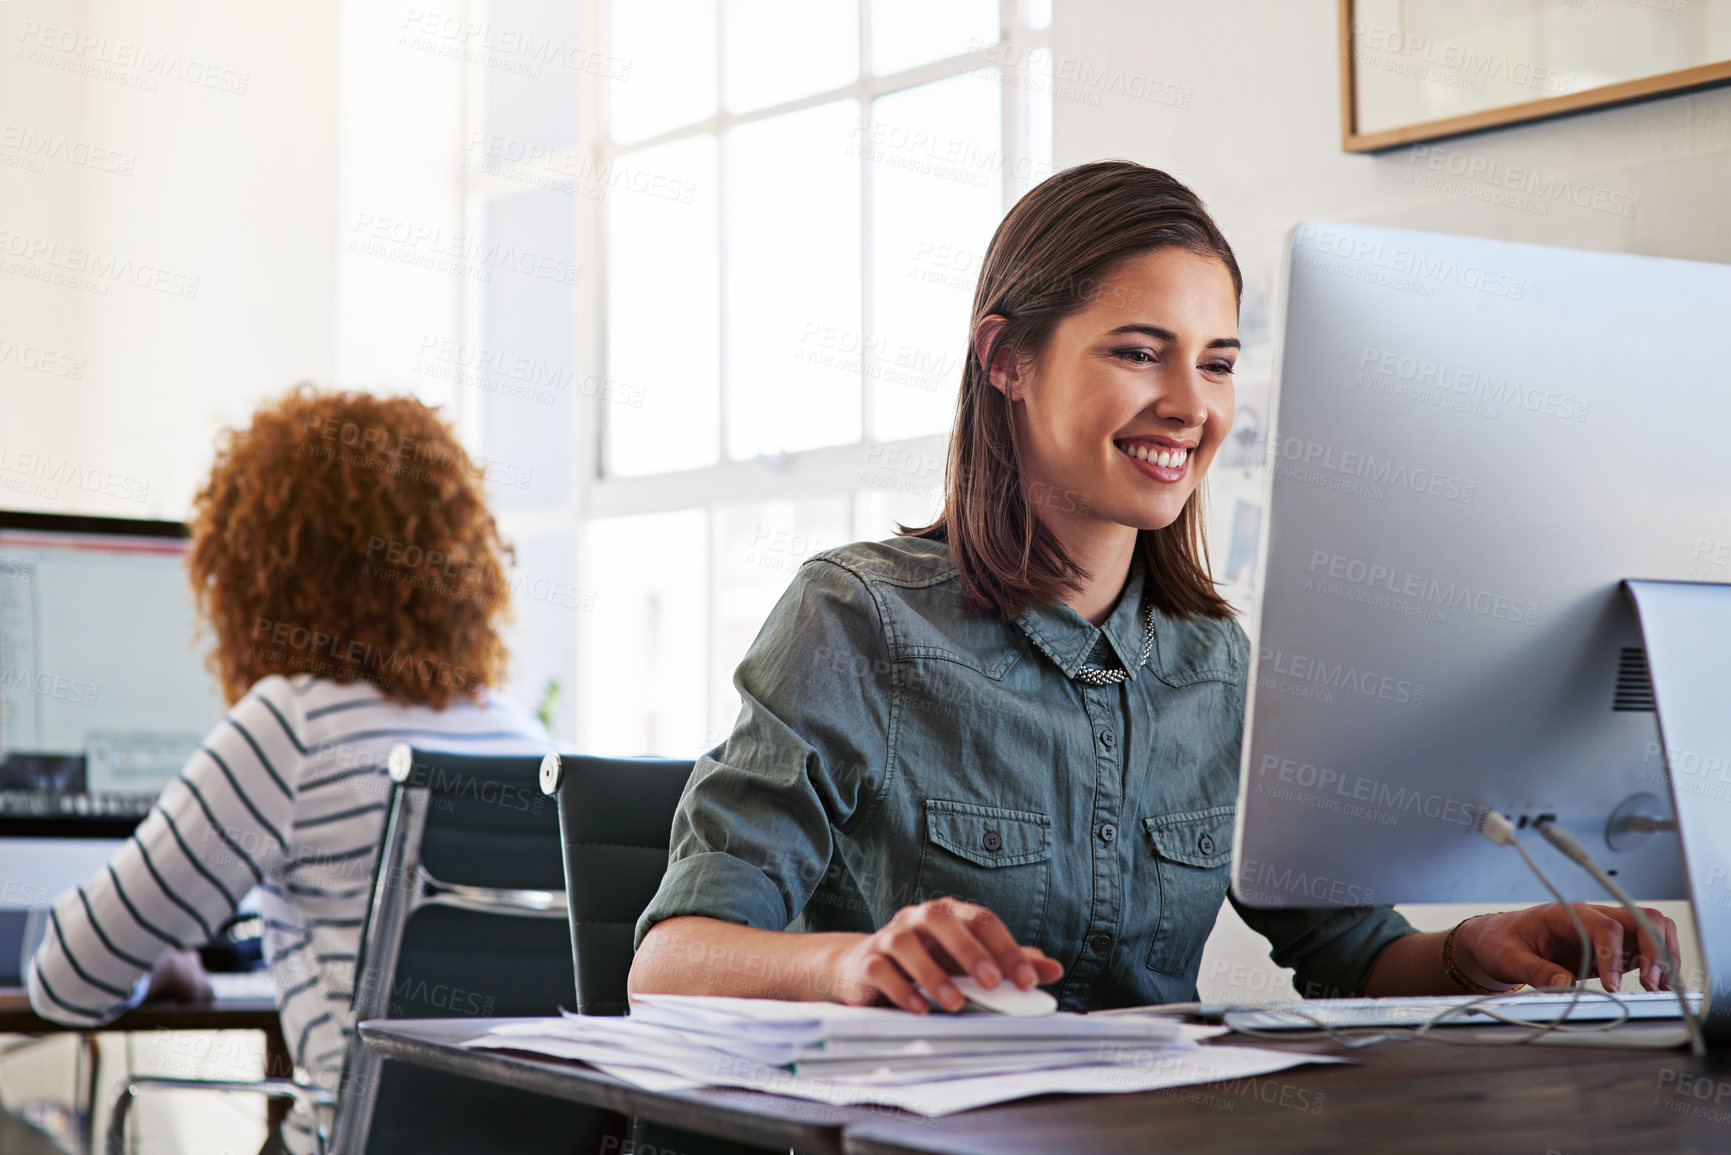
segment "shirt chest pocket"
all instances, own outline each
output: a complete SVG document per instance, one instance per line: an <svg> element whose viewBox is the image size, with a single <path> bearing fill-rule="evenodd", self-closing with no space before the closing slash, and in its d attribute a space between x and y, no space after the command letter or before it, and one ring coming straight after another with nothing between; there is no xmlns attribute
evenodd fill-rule
<svg viewBox="0 0 1731 1155"><path fill-rule="evenodd" d="M926 837L923 844L914 901L921 902L947 896L985 907L997 914L1020 945L1036 945L1043 922L1052 853L1052 822L1046 814L932 799L925 802Z"/></svg>
<svg viewBox="0 0 1731 1155"><path fill-rule="evenodd" d="M1169 975L1194 978L1204 944L1215 923L1227 891L1235 805L1222 806L1144 818L1144 826L1151 844L1159 890L1160 914L1146 966Z"/></svg>

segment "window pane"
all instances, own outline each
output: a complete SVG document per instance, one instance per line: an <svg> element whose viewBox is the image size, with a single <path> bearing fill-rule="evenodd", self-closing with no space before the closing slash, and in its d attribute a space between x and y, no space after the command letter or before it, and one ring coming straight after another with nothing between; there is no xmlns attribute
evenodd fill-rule
<svg viewBox="0 0 1731 1155"><path fill-rule="evenodd" d="M709 578L706 513L699 509L671 513L604 519L587 524L584 535L585 597L592 591L592 612L580 614L580 646L579 743L584 753L630 756L646 754L695 758L705 747L707 592Z"/></svg>
<svg viewBox="0 0 1731 1155"><path fill-rule="evenodd" d="M849 99L743 126L729 134L727 163L728 233L727 453L734 459L854 441L860 436L860 296L859 103Z"/></svg>
<svg viewBox="0 0 1731 1155"><path fill-rule="evenodd" d="M873 187L873 323L865 343L871 437L888 440L948 431L954 416L955 397L966 355L971 301L985 247L1002 214L1002 174L1004 156L1000 143L999 86L968 74L876 100L868 133Z"/></svg>
<svg viewBox="0 0 1731 1155"><path fill-rule="evenodd" d="M609 243L607 281L608 339L606 381L583 383L601 395L606 442L605 465L611 475L631 475L692 468L716 462L719 441L716 168L714 137L705 135L619 156L610 168L606 207Z"/></svg>
<svg viewBox="0 0 1731 1155"><path fill-rule="evenodd" d="M576 312L575 212L571 196L549 189L498 199L486 203L481 347L432 345L421 357L428 369L448 369L456 380L480 390L482 439L480 467L484 467L495 509L569 502L572 490L570 442L574 426L573 324Z"/></svg>
<svg viewBox="0 0 1731 1155"><path fill-rule="evenodd" d="M1031 30L1040 30L1049 26L1052 21L1053 7L1052 0L1025 0L1028 26Z"/></svg>
<svg viewBox="0 0 1731 1155"><path fill-rule="evenodd" d="M1043 48L1030 53L1025 75L1041 82L1027 85L1025 89L1028 101L1026 118L1028 137L1026 145L1027 162L1018 168L1018 175L1022 176L1021 191L1025 191L1054 173L1053 98L1053 65L1051 48Z"/></svg>
<svg viewBox="0 0 1731 1155"><path fill-rule="evenodd" d="M997 0L943 0L942 4L924 0L873 0L871 34L872 72L884 75L991 45L999 39Z"/></svg>
<svg viewBox="0 0 1731 1155"><path fill-rule="evenodd" d="M858 77L858 8L855 0L727 0L725 9L726 83L728 108L744 112L840 87Z"/></svg>
<svg viewBox="0 0 1731 1155"><path fill-rule="evenodd" d="M935 477L919 489L911 490L866 489L858 492L855 503L856 514L854 536L856 540L880 541L897 536L897 526L922 527L937 519L943 503L941 466Z"/></svg>
<svg viewBox="0 0 1731 1155"><path fill-rule="evenodd" d="M502 694L534 714L545 710L549 733L562 749L571 749L574 739L577 615L595 609L594 595L577 584L574 553L575 535L568 532L514 540L515 562L509 573L511 616L501 631L509 651L508 680Z"/></svg>
<svg viewBox="0 0 1731 1155"><path fill-rule="evenodd" d="M611 50L598 66L606 69L612 139L622 141L638 140L713 115L716 102L715 0L617 0L610 6Z"/></svg>
<svg viewBox="0 0 1731 1155"><path fill-rule="evenodd" d="M488 140L514 150L537 145L556 149L577 144L581 81L585 71L597 71L606 76L606 63L585 49L580 8L563 0L489 0L486 16L485 49L477 45L472 57L485 65L483 122Z"/></svg>
<svg viewBox="0 0 1731 1155"><path fill-rule="evenodd" d="M803 560L813 554L851 541L848 497L837 496L721 507L717 512L719 539L715 645L711 681L711 715L715 726L710 745L725 739L736 719L741 704L731 681L736 668Z"/></svg>

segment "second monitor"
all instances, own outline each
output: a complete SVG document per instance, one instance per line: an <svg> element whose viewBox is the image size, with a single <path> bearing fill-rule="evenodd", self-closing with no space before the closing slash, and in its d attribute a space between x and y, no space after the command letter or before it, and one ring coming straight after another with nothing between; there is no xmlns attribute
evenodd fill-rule
<svg viewBox="0 0 1731 1155"><path fill-rule="evenodd" d="M213 676L204 669L194 638L195 619L185 562L185 530L179 523L5 512L0 515L0 833L40 834L65 821L79 834L96 821L124 834L186 762L225 710Z"/></svg>
<svg viewBox="0 0 1731 1155"><path fill-rule="evenodd" d="M1666 753L1681 798L1731 797L1731 750L1663 748L1640 630L1620 582L1633 578L1719 583L1731 579L1731 390L1730 267L1344 224L1308 223L1292 234L1269 515L1260 580L1260 628L1240 787L1234 892L1254 906L1309 906L1391 902L1546 902L1550 897L1517 856L1474 833L1480 813L1493 808L1517 820L1555 814L1639 900L1685 898L1684 871L1675 832L1616 838L1613 819L1636 809L1663 822L1673 812ZM1552 876L1571 901L1607 901L1586 873L1547 850Z"/></svg>

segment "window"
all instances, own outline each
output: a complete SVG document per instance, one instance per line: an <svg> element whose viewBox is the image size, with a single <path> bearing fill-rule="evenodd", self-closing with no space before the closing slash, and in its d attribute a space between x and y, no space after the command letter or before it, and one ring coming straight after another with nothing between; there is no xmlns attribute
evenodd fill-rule
<svg viewBox="0 0 1731 1155"><path fill-rule="evenodd" d="M944 454L966 345L969 302L987 241L1010 203L1051 172L1051 99L1040 61L1049 61L1049 5L1005 0L665 0L654 5L612 0L595 7L597 59L585 86L585 195L578 199L577 235L588 269L576 315L581 378L575 427L594 440L570 454L579 589L593 608L577 618L576 743L588 753L696 755L728 734L739 710L731 673L804 557L835 544L893 535L896 522L928 521L940 504Z"/></svg>

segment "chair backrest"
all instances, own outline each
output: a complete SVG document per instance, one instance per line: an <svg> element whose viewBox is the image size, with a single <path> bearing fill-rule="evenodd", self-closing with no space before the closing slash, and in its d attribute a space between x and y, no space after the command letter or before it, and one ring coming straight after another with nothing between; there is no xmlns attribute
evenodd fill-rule
<svg viewBox="0 0 1731 1155"><path fill-rule="evenodd" d="M459 755L397 746L387 764L393 784L356 973L354 1021L373 1019L553 1015L570 1002L573 988L557 811L539 791L540 757ZM357 1036L350 1042L332 1137L338 1155L385 1151L570 1151L575 1138L606 1123L596 1110L379 1059Z"/></svg>
<svg viewBox="0 0 1731 1155"><path fill-rule="evenodd" d="M625 1014L628 1008L627 979L632 960L634 925L657 891L666 869L673 815L695 763L682 760L549 755L542 761L541 790L557 799L578 1014Z"/></svg>

